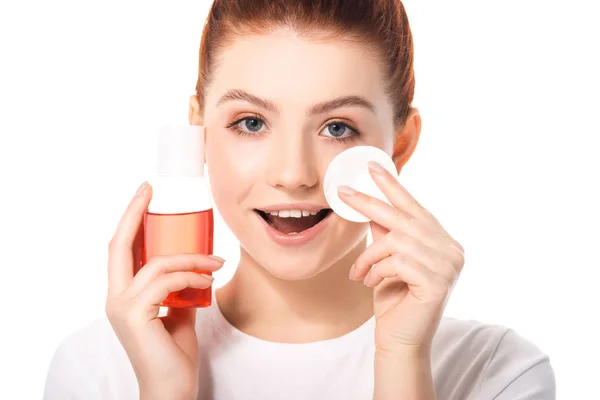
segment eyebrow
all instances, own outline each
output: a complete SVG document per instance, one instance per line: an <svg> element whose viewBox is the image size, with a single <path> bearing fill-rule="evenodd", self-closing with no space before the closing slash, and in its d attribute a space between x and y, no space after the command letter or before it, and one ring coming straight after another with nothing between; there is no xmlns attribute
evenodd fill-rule
<svg viewBox="0 0 600 400"><path fill-rule="evenodd" d="M338 108L355 106L364 108L375 114L375 107L372 102L361 96L351 95L353 96L346 96L315 104L310 107L307 112L307 116L329 112ZM228 90L217 102L217 106L229 101L240 100L248 102L274 113L279 113L280 111L276 104L266 99L261 98L246 91L238 89Z"/></svg>

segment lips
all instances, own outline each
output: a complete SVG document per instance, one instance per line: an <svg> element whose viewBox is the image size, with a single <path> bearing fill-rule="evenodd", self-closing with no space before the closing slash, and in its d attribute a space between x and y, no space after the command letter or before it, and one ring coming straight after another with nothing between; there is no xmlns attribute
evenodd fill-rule
<svg viewBox="0 0 600 400"><path fill-rule="evenodd" d="M310 210L297 210L265 211L257 209L254 211L274 229L282 234L293 236L301 233L316 226L328 216L333 210L326 208L318 211Z"/></svg>

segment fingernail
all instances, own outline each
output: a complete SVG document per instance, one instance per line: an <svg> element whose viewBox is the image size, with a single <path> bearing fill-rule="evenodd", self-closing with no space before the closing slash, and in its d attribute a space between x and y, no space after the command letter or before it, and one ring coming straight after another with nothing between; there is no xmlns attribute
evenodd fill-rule
<svg viewBox="0 0 600 400"><path fill-rule="evenodd" d="M209 255L209 259L210 258L218 262L223 263L225 262L225 260L217 256L213 255Z"/></svg>
<svg viewBox="0 0 600 400"><path fill-rule="evenodd" d="M368 164L369 169L376 174L385 175L387 172L380 164L374 161L369 161Z"/></svg>
<svg viewBox="0 0 600 400"><path fill-rule="evenodd" d="M214 277L211 276L206 274L199 274L202 276L212 281L214 281Z"/></svg>
<svg viewBox="0 0 600 400"><path fill-rule="evenodd" d="M338 187L338 193L343 195L352 196L356 194L358 192L352 188L348 186L344 186L344 185Z"/></svg>
<svg viewBox="0 0 600 400"><path fill-rule="evenodd" d="M136 192L136 195L140 195L148 185L148 182L143 182L139 187Z"/></svg>
<svg viewBox="0 0 600 400"><path fill-rule="evenodd" d="M355 264L354 263L351 267L349 274L349 279L352 280L353 280L355 268Z"/></svg>

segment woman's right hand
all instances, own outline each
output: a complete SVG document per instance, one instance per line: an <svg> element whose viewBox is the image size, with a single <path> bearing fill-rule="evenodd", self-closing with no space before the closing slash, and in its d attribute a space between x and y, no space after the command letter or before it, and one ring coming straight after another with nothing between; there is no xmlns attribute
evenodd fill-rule
<svg viewBox="0 0 600 400"><path fill-rule="evenodd" d="M196 308L182 309L169 308L166 316L158 317L161 302L172 292L187 288L210 288L213 279L196 271L217 271L223 264L223 260L212 256L185 254L153 258L134 275L134 265L140 264L143 241L143 219L152 195L151 187L144 183L131 201L123 215L109 246L108 269L108 292L106 304L106 314L133 367L138 382L141 399L195 399L198 391L199 373L198 347L195 329Z"/></svg>

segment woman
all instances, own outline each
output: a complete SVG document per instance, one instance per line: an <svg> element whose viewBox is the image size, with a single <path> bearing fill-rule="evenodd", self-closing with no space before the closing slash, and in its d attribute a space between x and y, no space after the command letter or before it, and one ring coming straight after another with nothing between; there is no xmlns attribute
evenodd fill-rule
<svg viewBox="0 0 600 400"><path fill-rule="evenodd" d="M415 83L413 68L413 42L405 10L399 0L358 1L354 0L217 0L213 5L202 37L197 94L190 99L189 123L206 127L206 158L215 205L240 242L241 258L233 279L214 293L213 305L203 310L170 309L167 316L158 318L159 304L167 293L187 287L210 288L212 278L192 272L196 269L217 271L224 261L216 257L180 255L152 260L133 277L133 254L142 217L152 195L152 187L142 185L125 212L110 244L107 321L100 321L68 338L56 351L48 376L44 398L118 399L123 398L174 399L554 399L554 375L547 355L508 328L441 317L464 263L463 247L391 176L372 164L371 175L393 204L389 205L343 187L339 191L344 201L373 220L368 225L345 221L329 210L322 191L324 171L335 155L354 145L378 146L392 156L399 172L416 148L421 128L419 112L411 106ZM308 240L292 241L290 233L306 229L319 224L318 234ZM291 210L320 211L324 218L290 218ZM366 246L369 228L373 234L373 244Z"/></svg>

